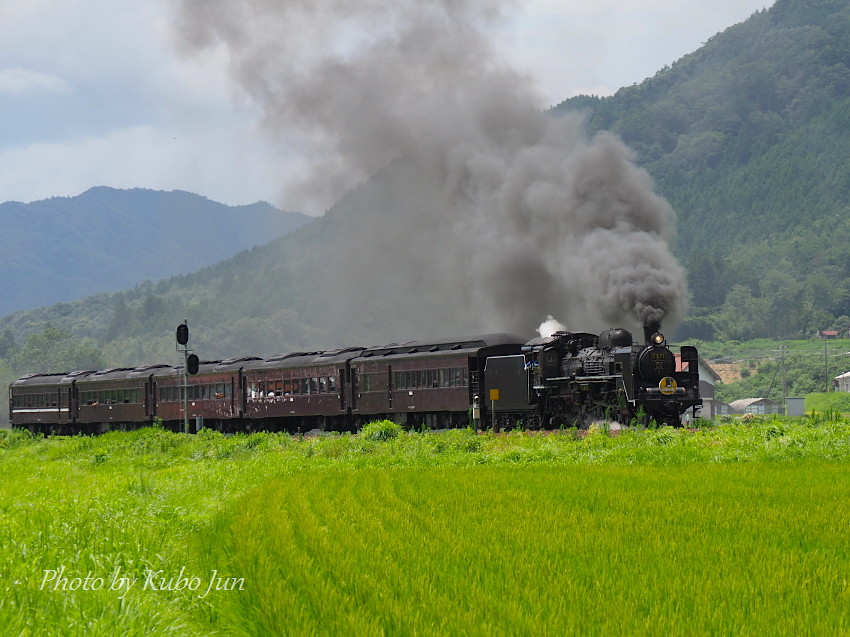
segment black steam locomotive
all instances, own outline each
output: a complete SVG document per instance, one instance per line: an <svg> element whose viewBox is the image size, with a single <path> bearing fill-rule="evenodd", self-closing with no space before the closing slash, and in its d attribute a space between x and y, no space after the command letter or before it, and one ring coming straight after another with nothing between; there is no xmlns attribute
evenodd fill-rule
<svg viewBox="0 0 850 637"><path fill-rule="evenodd" d="M651 329L643 345L633 344L630 332L615 328L599 335L563 332L529 341L507 334L489 334L470 338L418 341L374 347L291 353L269 358L247 357L199 363L197 373L184 375L182 367L169 365L29 375L11 384L9 395L10 423L44 433L95 433L114 428L131 428L160 421L178 431L188 422L225 431L286 430L355 430L370 420L388 418L409 427L455 427L469 424L537 427L586 426L594 420L607 419L628 423L637 417L677 426L683 413L700 405L696 348L682 346L678 361L657 329Z"/></svg>
<svg viewBox="0 0 850 637"><path fill-rule="evenodd" d="M658 324L648 324L644 329L644 344L635 344L631 333L623 329L609 329L600 334L557 332L551 336L536 338L525 344L520 355L488 358L486 372L491 384L491 408L495 416L508 422L519 420L534 423L546 429L575 424L585 426L594 421L616 421L628 425L638 421L645 425L653 421L659 424L678 426L687 410L695 411L702 403L699 392L698 353L695 347L682 346L678 357L670 350Z"/></svg>

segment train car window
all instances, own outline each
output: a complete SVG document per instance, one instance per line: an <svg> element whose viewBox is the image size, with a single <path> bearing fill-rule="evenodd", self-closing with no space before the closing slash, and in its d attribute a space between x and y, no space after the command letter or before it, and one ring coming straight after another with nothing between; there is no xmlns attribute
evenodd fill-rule
<svg viewBox="0 0 850 637"><path fill-rule="evenodd" d="M328 381L327 377L320 377L319 380L319 392L322 393L327 393L328 391Z"/></svg>
<svg viewBox="0 0 850 637"><path fill-rule="evenodd" d="M291 395L292 393L292 379L290 378L285 378L283 381L283 389L284 395Z"/></svg>
<svg viewBox="0 0 850 637"><path fill-rule="evenodd" d="M469 372L468 368L463 368L462 371L462 383L464 387L468 387L469 385Z"/></svg>
<svg viewBox="0 0 850 637"><path fill-rule="evenodd" d="M275 381L274 384L274 388L275 396L279 397L283 395L283 381Z"/></svg>
<svg viewBox="0 0 850 637"><path fill-rule="evenodd" d="M328 389L330 393L336 393L336 380L335 376L330 376L328 379Z"/></svg>
<svg viewBox="0 0 850 637"><path fill-rule="evenodd" d="M305 378L301 378L300 380L299 378L300 384L300 393L304 395L309 394L309 379Z"/></svg>
<svg viewBox="0 0 850 637"><path fill-rule="evenodd" d="M316 377L311 377L310 380L310 394L314 394L318 393L318 378Z"/></svg>

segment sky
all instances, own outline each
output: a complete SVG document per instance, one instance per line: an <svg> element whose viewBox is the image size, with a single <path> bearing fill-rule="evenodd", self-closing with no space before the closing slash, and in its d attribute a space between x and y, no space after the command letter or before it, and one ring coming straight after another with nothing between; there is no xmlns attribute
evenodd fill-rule
<svg viewBox="0 0 850 637"><path fill-rule="evenodd" d="M28 202L58 196L75 196L94 186L190 191L227 204L238 205L263 200L285 208L287 180L303 168L297 153L276 147L260 126L261 110L229 77L227 52L221 45L188 55L173 38L173 2L163 0L1 0L0 5L0 201ZM610 95L621 87L637 83L700 46L714 34L773 4L773 0L529 0L517 3L491 35L500 54L510 65L533 76L548 106L578 94Z"/></svg>

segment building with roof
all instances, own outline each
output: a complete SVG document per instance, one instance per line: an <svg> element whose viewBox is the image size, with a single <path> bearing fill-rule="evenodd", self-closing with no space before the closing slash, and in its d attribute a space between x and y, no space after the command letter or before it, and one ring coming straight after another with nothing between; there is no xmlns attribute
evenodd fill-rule
<svg viewBox="0 0 850 637"><path fill-rule="evenodd" d="M740 415L749 413L753 414L762 415L779 414L782 410L780 403L766 398L747 398L733 401L729 405L732 414Z"/></svg>
<svg viewBox="0 0 850 637"><path fill-rule="evenodd" d="M836 391L850 392L850 372L847 372L835 377L833 382L833 386Z"/></svg>

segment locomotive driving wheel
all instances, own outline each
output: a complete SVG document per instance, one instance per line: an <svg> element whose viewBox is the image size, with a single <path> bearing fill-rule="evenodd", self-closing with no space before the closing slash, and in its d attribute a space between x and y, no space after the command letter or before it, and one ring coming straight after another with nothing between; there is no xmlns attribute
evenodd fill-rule
<svg viewBox="0 0 850 637"><path fill-rule="evenodd" d="M563 402L551 396L547 403L546 409L542 419L545 427L549 429L558 429L568 425Z"/></svg>

